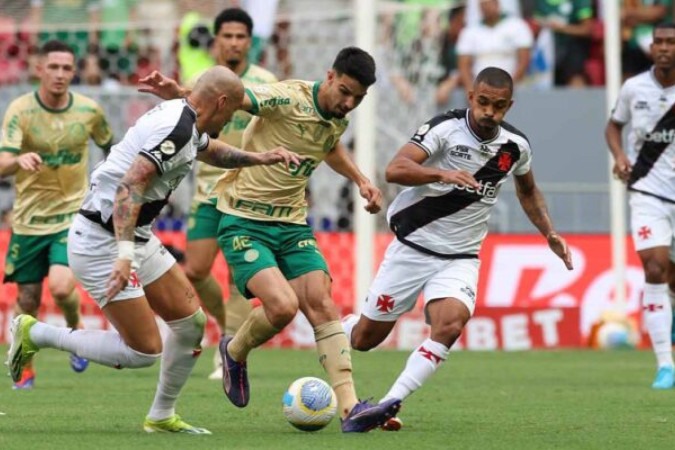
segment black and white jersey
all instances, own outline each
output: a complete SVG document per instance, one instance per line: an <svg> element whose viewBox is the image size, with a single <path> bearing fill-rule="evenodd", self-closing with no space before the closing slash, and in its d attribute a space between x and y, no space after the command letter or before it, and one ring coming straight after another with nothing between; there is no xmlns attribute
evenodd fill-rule
<svg viewBox="0 0 675 450"><path fill-rule="evenodd" d="M171 193L190 171L197 152L206 149L210 140L206 134L199 134L195 126L196 113L184 99L178 99L161 103L138 119L135 125L129 129L122 141L113 146L106 160L95 169L91 176L91 187L84 200L80 213L113 231L112 219L113 205L119 183L130 167L135 158L140 155L151 161L157 167L157 174L146 189L137 223L136 235L139 240L149 239L151 231L150 226L168 200Z"/></svg>
<svg viewBox="0 0 675 450"><path fill-rule="evenodd" d="M525 135L507 123L502 123L495 138L485 142L473 133L468 122L469 110L452 110L435 117L420 127L410 141L430 155L423 165L444 170L465 170L472 174L480 184L479 189L465 188L452 184L434 183L406 188L398 194L390 206L387 215L390 227L400 242L425 253L450 258L467 258L476 257L488 230L487 223L491 208L496 202L501 186L510 174L523 175L530 171L531 151L529 143Z"/></svg>
<svg viewBox="0 0 675 450"><path fill-rule="evenodd" d="M628 189L651 195L675 203L675 87L664 88L655 78L652 69L627 80L622 87L615 107L611 115L611 120L617 123L630 125L627 140L626 152L634 165L628 183Z"/></svg>

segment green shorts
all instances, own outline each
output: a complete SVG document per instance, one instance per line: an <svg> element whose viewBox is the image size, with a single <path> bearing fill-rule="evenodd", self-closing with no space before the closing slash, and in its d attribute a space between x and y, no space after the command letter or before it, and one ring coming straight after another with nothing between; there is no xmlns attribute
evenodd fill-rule
<svg viewBox="0 0 675 450"><path fill-rule="evenodd" d="M320 270L329 275L327 264L317 244L310 226L289 223L257 221L226 214L222 214L218 231L218 243L226 258L238 290L248 298L254 297L246 288L248 281L258 272L269 267L278 267L287 280L291 280L309 272Z"/></svg>
<svg viewBox="0 0 675 450"><path fill-rule="evenodd" d="M215 203L216 199L211 199L208 204L200 202L192 205L191 212L188 221L187 240L192 241L204 239L216 239L218 235L218 228L221 217L223 213L217 209Z"/></svg>
<svg viewBox="0 0 675 450"><path fill-rule="evenodd" d="M20 235L12 233L6 258L4 282L14 282L20 284L40 283L48 274L51 265L61 265L68 266L67 245L68 229L56 233L45 235Z"/></svg>

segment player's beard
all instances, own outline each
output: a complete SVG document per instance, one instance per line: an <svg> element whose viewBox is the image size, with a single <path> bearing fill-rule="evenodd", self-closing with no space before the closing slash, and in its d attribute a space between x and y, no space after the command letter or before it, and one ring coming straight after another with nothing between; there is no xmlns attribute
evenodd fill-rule
<svg viewBox="0 0 675 450"><path fill-rule="evenodd" d="M227 67L234 71L241 61L241 59L235 59L231 58L231 59L226 60L226 63Z"/></svg>

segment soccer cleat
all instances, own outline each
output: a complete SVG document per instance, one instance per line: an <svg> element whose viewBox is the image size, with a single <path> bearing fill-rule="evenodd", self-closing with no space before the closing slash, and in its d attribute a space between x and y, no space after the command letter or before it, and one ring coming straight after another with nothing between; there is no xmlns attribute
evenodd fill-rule
<svg viewBox="0 0 675 450"><path fill-rule="evenodd" d="M675 382L675 369L671 366L661 366L658 370L654 381L652 385L652 389L672 389Z"/></svg>
<svg viewBox="0 0 675 450"><path fill-rule="evenodd" d="M403 424L401 419L397 417L393 417L389 419L380 427L383 431L398 431L402 428Z"/></svg>
<svg viewBox="0 0 675 450"><path fill-rule="evenodd" d="M401 406L401 400L395 399L390 399L377 404L373 404L366 401L361 401L355 405L345 419L342 419L342 432L367 432L375 428L383 426L388 420L396 416Z"/></svg>
<svg viewBox="0 0 675 450"><path fill-rule="evenodd" d="M35 372L32 368L26 367L23 371L21 379L17 382L13 384L12 389L17 390L29 390L33 389L35 381Z"/></svg>
<svg viewBox="0 0 675 450"><path fill-rule="evenodd" d="M208 430L204 428L195 427L183 421L178 415L175 414L167 419L156 421L146 418L143 425L143 430L149 433L160 432L194 434L211 435L212 433Z"/></svg>
<svg viewBox="0 0 675 450"><path fill-rule="evenodd" d="M242 408L248 404L249 400L249 383L247 373L247 366L246 362L238 362L231 358L227 350L227 346L233 338L230 336L222 336L219 345L219 349L223 362L223 390L230 401L236 406Z"/></svg>
<svg viewBox="0 0 675 450"><path fill-rule="evenodd" d="M8 354L7 364L10 370L10 375L16 384L22 379L22 374L25 366L30 363L34 355L40 349L31 341L29 333L30 329L37 321L34 317L26 314L20 314L13 319L11 323L10 330L11 345Z"/></svg>
<svg viewBox="0 0 675 450"><path fill-rule="evenodd" d="M88 366L89 362L86 358L82 358L71 352L70 357L70 365L73 371L80 373L86 370Z"/></svg>

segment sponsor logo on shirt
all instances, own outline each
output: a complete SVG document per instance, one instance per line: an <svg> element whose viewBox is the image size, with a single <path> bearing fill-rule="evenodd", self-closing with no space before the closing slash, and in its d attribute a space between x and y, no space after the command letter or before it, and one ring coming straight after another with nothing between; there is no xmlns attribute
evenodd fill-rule
<svg viewBox="0 0 675 450"><path fill-rule="evenodd" d="M648 102L646 101L641 100L636 102L634 108L636 110L649 110L650 108Z"/></svg>
<svg viewBox="0 0 675 450"><path fill-rule="evenodd" d="M456 157L467 160L471 160L472 158L470 154L471 149L469 147L461 145L459 145L450 150L450 155Z"/></svg>
<svg viewBox="0 0 675 450"><path fill-rule="evenodd" d="M272 97L261 102L260 106L263 107L275 107L279 106L288 105L292 102L290 98L278 97Z"/></svg>
<svg viewBox="0 0 675 450"><path fill-rule="evenodd" d="M451 185L457 190L463 190L469 193L475 193L483 197L490 199L496 198L498 190L497 189L497 184L490 181L486 182L480 181L479 183L479 187L476 189L470 187L460 186L455 184Z"/></svg>
<svg viewBox="0 0 675 450"><path fill-rule="evenodd" d="M641 139L648 142L661 143L671 143L675 141L675 132L674 128L669 130L661 130L659 131L647 132L640 130L636 131L637 137Z"/></svg>

